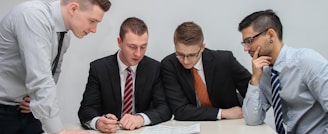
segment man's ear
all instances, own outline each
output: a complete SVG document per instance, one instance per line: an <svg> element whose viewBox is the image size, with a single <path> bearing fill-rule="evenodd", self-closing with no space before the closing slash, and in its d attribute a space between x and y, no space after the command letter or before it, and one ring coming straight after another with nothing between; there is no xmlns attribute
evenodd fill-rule
<svg viewBox="0 0 328 134"><path fill-rule="evenodd" d="M68 5L68 11L71 16L73 14L80 8L78 3L76 2L70 2Z"/></svg>
<svg viewBox="0 0 328 134"><path fill-rule="evenodd" d="M118 48L119 47L120 49L123 41L120 37L119 37L117 37Z"/></svg>
<svg viewBox="0 0 328 134"><path fill-rule="evenodd" d="M204 41L201 46L202 49L202 53L206 47L206 43Z"/></svg>
<svg viewBox="0 0 328 134"><path fill-rule="evenodd" d="M267 35L268 35L270 39L278 37L277 36L277 34L275 30L271 28L269 30L268 28Z"/></svg>

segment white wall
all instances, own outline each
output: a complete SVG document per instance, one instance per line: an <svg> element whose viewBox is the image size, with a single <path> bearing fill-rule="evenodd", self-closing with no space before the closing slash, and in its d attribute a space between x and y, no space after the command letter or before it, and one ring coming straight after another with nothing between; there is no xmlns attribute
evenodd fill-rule
<svg viewBox="0 0 328 134"><path fill-rule="evenodd" d="M61 113L63 121L67 123L78 122L77 113L88 76L89 63L95 59L115 53L118 49L116 40L121 22L128 17L133 16L143 19L148 25L150 36L148 49L146 54L151 57L160 60L170 53L174 52L174 48L172 39L175 28L184 21L193 21L199 24L203 30L208 48L215 49L231 50L239 61L247 68L251 71L250 57L240 44L241 40L241 35L237 29L239 22L247 15L258 10L271 9L275 10L282 22L284 27L284 42L289 45L295 47L305 47L312 48L320 52L324 57L328 58L328 33L328 14L328 1L324 0L309 1L307 0L277 0L273 1L269 0L196 0L111 0L112 6L109 12L105 14L103 21L98 27L97 33L88 36L81 40L73 38L71 42L71 46L65 56L61 75L58 85L58 96L60 105L62 109ZM13 0L4 2L0 7L0 19L16 4L26 0Z"/></svg>

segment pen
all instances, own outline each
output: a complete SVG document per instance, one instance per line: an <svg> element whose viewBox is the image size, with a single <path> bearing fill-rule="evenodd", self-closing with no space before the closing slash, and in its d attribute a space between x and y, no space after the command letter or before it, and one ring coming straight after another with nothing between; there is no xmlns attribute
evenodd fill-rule
<svg viewBox="0 0 328 134"><path fill-rule="evenodd" d="M106 116L108 115L103 115L104 117L110 120L113 120L113 118ZM119 129L121 129L121 125L119 121L117 121L116 125L118 125Z"/></svg>

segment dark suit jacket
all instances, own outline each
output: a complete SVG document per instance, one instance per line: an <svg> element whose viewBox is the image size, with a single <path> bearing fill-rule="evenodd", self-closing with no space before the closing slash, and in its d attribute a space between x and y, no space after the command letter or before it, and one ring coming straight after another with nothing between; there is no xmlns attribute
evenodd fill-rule
<svg viewBox="0 0 328 134"><path fill-rule="evenodd" d="M219 107L224 109L229 108L235 106L242 106L237 96L236 88L244 98L251 75L247 69L246 69L238 62L230 51L215 51L206 49L202 54L202 59L203 65L206 84L208 91L210 100L214 108L202 107L197 107L196 95L193 82L193 78L192 74L191 69L185 69L180 63L176 57L174 53L164 58L161 62L162 73L164 86L166 92L167 100L176 120L217 120L217 115Z"/></svg>
<svg viewBox="0 0 328 134"><path fill-rule="evenodd" d="M81 123L84 128L88 128L85 124L86 122L91 121L94 117L109 113L116 115L120 120L121 116L122 104L121 90L119 70L117 59L117 52L116 54L93 61L90 65L89 75L88 80L79 111L78 110L78 115ZM151 121L151 125L166 121L170 119L172 115L166 100L162 83L160 69L160 63L146 56L140 61L137 67L136 73L135 88L135 107L136 113L144 113L148 116Z"/></svg>

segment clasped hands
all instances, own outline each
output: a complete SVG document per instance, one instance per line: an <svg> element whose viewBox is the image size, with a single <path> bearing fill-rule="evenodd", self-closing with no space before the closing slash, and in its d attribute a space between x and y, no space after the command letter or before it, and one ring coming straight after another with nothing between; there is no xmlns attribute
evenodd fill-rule
<svg viewBox="0 0 328 134"><path fill-rule="evenodd" d="M104 133L113 133L117 131L119 129L133 130L137 128L139 128L144 125L144 120L142 116L140 115L136 115L126 114L122 117L120 121L118 121L118 119L115 115L111 114L106 114L98 119L96 123L96 128L100 131Z"/></svg>

